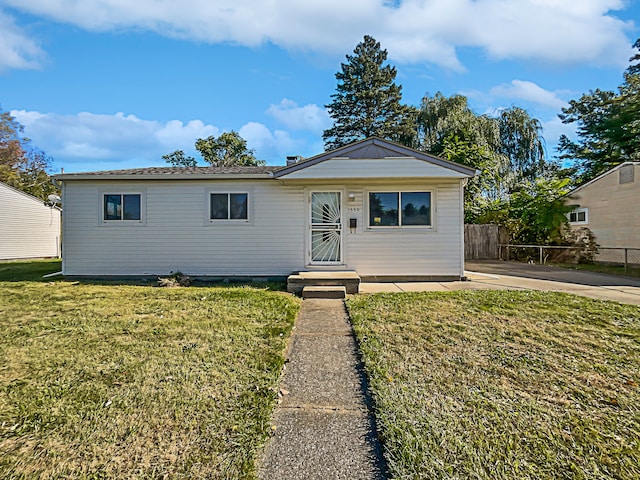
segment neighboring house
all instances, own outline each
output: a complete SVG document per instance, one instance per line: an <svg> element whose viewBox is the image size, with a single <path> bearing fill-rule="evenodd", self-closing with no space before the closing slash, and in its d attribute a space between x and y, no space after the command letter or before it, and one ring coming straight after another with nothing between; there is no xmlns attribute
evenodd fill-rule
<svg viewBox="0 0 640 480"><path fill-rule="evenodd" d="M640 248L640 162L625 162L572 191L568 196L568 203L574 208L568 215L570 226L574 229L585 227L589 228L596 238L596 242L602 247L617 247Z"/></svg>
<svg viewBox="0 0 640 480"><path fill-rule="evenodd" d="M0 260L56 257L60 255L61 216L59 208L47 206L39 199L0 182L0 241Z"/></svg>
<svg viewBox="0 0 640 480"><path fill-rule="evenodd" d="M305 160L289 157L288 165L280 167L166 167L55 175L56 180L61 183L64 212L63 270L65 275L156 275L179 271L191 275L259 277L285 276L297 271L316 270L354 270L364 278L418 277L425 279L458 279L464 275L463 222L463 186L476 173L473 169L376 138L370 138Z"/></svg>

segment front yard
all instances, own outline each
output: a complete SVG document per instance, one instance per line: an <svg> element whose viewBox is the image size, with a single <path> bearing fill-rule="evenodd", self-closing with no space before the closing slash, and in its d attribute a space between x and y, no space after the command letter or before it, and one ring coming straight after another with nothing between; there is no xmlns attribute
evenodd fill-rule
<svg viewBox="0 0 640 480"><path fill-rule="evenodd" d="M191 288L169 289L130 285L104 285L40 278L45 273L59 271L59 262L0 263L0 467L1 478L254 478L254 458L268 436L285 349L300 300L265 288ZM393 478L464 479L637 479L640 473L640 308L556 293L493 291L352 296L347 301L375 401L375 413Z"/></svg>
<svg viewBox="0 0 640 480"><path fill-rule="evenodd" d="M469 291L449 293L391 294L351 297L347 304L358 337L375 402L375 413L393 478L458 479L638 479L640 473L640 308L556 293L493 291Z"/></svg>
<svg viewBox="0 0 640 480"><path fill-rule="evenodd" d="M102 285L63 281L41 281L40 274L60 270L57 262L38 262L31 264L0 264L0 478L242 478L254 476L254 456L269 434L271 413L277 398L277 383L284 360L284 350L299 304L292 296L256 288L197 288L167 289L127 285Z"/></svg>

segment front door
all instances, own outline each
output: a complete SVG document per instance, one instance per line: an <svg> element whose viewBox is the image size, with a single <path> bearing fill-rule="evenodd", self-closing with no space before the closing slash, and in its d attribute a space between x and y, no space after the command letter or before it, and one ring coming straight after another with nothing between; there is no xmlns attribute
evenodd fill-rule
<svg viewBox="0 0 640 480"><path fill-rule="evenodd" d="M313 264L338 264L342 262L342 225L341 202L341 192L335 191L324 191L320 192L311 192L311 197L310 201L311 207L310 229L311 233L310 244L310 262Z"/></svg>

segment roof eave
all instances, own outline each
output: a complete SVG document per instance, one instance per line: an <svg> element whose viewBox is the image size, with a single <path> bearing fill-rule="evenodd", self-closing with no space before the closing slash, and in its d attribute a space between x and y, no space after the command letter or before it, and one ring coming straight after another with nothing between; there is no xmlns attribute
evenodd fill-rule
<svg viewBox="0 0 640 480"><path fill-rule="evenodd" d="M71 174L57 174L52 177L58 181L83 180L171 180L175 179L180 180L201 180L224 179L233 179L237 180L248 179L268 179L273 178L273 173L249 174L141 174L137 175L125 174L105 175L95 174Z"/></svg>

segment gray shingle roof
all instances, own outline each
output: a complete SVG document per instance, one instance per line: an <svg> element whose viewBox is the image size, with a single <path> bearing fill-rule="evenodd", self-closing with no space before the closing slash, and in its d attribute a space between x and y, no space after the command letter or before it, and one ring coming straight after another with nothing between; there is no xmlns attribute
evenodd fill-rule
<svg viewBox="0 0 640 480"><path fill-rule="evenodd" d="M154 167L114 170L72 173L55 175L59 176L69 177L78 176L152 176L156 175L160 176L175 175L206 175L265 174L269 174L283 167L280 166L237 166L219 167L207 166L205 167Z"/></svg>

